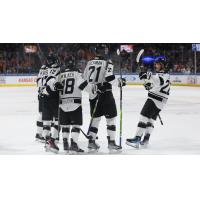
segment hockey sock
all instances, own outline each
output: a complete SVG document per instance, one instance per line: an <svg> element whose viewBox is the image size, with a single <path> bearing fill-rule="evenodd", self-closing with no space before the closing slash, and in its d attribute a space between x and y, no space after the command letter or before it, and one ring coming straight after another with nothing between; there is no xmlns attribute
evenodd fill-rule
<svg viewBox="0 0 200 200"><path fill-rule="evenodd" d="M42 135L43 129L43 125L42 116L40 112L36 123L37 127L37 133L41 135Z"/></svg>
<svg viewBox="0 0 200 200"><path fill-rule="evenodd" d="M44 121L43 124L43 135L44 137L49 136L50 136L51 122L52 121Z"/></svg>
<svg viewBox="0 0 200 200"><path fill-rule="evenodd" d="M146 133L151 134L153 132L154 128L154 122L156 122L152 119L149 119L149 122L147 122L146 127L146 128L145 134L148 134Z"/></svg>
<svg viewBox="0 0 200 200"><path fill-rule="evenodd" d="M62 133L63 139L66 138L69 140L70 128L70 126L62 126Z"/></svg>
<svg viewBox="0 0 200 200"><path fill-rule="evenodd" d="M89 135L93 137L92 138L94 141L96 138L96 136L98 132L98 128L101 118L102 117L97 117L99 118L94 118L92 122L92 124L89 130Z"/></svg>
<svg viewBox="0 0 200 200"><path fill-rule="evenodd" d="M79 142L78 141L78 139L80 132L80 127L78 126L72 126L71 135L72 138L75 143Z"/></svg>
<svg viewBox="0 0 200 200"><path fill-rule="evenodd" d="M53 127L51 127L52 138L56 139L57 138L59 137L58 132L58 121L54 121L54 123Z"/></svg>
<svg viewBox="0 0 200 200"><path fill-rule="evenodd" d="M107 123L107 133L110 138L110 140L114 141L115 140L116 132L116 124L115 126L116 122L115 123L116 119L117 118L108 118L106 119Z"/></svg>
<svg viewBox="0 0 200 200"><path fill-rule="evenodd" d="M138 136L143 137L141 136L145 133L147 126L148 118L142 115L141 115L138 125L137 124L136 136Z"/></svg>

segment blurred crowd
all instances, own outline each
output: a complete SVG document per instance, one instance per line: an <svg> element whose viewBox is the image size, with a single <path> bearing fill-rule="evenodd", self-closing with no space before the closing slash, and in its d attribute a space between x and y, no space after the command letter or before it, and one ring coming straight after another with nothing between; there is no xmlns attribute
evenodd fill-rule
<svg viewBox="0 0 200 200"><path fill-rule="evenodd" d="M69 56L72 55L76 58L76 63L78 67L83 71L88 61L95 56L95 50L96 44L72 44L74 43L66 44L59 44L55 43L51 44L32 44L36 50L35 52L25 50L25 47L30 44L0 44L0 74L9 74L32 73L37 73L40 67L44 62L45 56L50 52L56 52L61 60L62 61ZM192 51L191 44L132 44L133 48L133 52L125 52L125 55L122 61L122 69L123 73L128 73L137 72L137 68L136 57L139 50L143 48L145 49L145 55L165 55L169 62L170 68L170 72L174 73L191 74L195 72L194 63L194 52ZM106 57L112 60L114 64L115 68L115 73L119 73L120 61L121 58L116 54L118 47L119 49L120 44L107 44L108 50L107 48ZM197 68L196 72L200 74L200 59L197 51Z"/></svg>

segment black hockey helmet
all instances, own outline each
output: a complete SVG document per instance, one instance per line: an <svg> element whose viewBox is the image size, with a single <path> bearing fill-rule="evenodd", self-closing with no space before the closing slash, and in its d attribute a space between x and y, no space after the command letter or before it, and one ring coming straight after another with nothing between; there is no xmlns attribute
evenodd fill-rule
<svg viewBox="0 0 200 200"><path fill-rule="evenodd" d="M70 57L67 57L64 61L66 69L74 69L75 67L75 58L72 56L68 56Z"/></svg>
<svg viewBox="0 0 200 200"><path fill-rule="evenodd" d="M163 72L168 72L169 70L169 66L167 60L165 56L159 56L155 58L154 63L154 64L157 63L161 64L162 68L161 70L165 71Z"/></svg>
<svg viewBox="0 0 200 200"><path fill-rule="evenodd" d="M108 55L109 51L108 45L106 44L97 44L95 50L96 56L103 56Z"/></svg>
<svg viewBox="0 0 200 200"><path fill-rule="evenodd" d="M163 65L164 66L167 64L166 59L167 58L163 56L159 56L155 58L154 63L159 63Z"/></svg>
<svg viewBox="0 0 200 200"><path fill-rule="evenodd" d="M42 65L41 68L43 70L47 69L48 67L46 65Z"/></svg>
<svg viewBox="0 0 200 200"><path fill-rule="evenodd" d="M59 59L57 55L53 53L49 53L47 57L47 64L51 66L51 65L55 64L59 64L59 62L60 64Z"/></svg>

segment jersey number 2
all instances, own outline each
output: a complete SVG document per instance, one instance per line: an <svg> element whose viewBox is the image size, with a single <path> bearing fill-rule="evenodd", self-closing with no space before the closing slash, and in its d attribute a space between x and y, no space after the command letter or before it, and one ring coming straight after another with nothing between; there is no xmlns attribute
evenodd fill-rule
<svg viewBox="0 0 200 200"><path fill-rule="evenodd" d="M164 85L160 90L160 92L165 94L169 95L170 90L169 85L170 85L170 81L168 80L167 80Z"/></svg>

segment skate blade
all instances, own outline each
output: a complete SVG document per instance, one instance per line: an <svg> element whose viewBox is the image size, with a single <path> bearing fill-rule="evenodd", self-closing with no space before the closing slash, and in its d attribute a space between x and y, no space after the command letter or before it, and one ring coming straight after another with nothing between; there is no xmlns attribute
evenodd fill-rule
<svg viewBox="0 0 200 200"><path fill-rule="evenodd" d="M88 153L93 154L100 152L99 151L99 149L94 149L88 148Z"/></svg>
<svg viewBox="0 0 200 200"><path fill-rule="evenodd" d="M58 154L59 150L54 149L50 148L49 149L48 151L53 153Z"/></svg>
<svg viewBox="0 0 200 200"><path fill-rule="evenodd" d="M139 149L139 143L136 144L132 143L126 141L126 143L127 145L135 148L135 149Z"/></svg>
<svg viewBox="0 0 200 200"><path fill-rule="evenodd" d="M41 140L37 138L36 137L35 141L41 143L45 143L45 140Z"/></svg>
<svg viewBox="0 0 200 200"><path fill-rule="evenodd" d="M52 149L49 145L45 145L44 147L46 152L51 152L57 154L58 154L58 150Z"/></svg>
<svg viewBox="0 0 200 200"><path fill-rule="evenodd" d="M148 143L144 144L141 144L140 142L140 148L146 149L147 147L148 149Z"/></svg>
<svg viewBox="0 0 200 200"><path fill-rule="evenodd" d="M79 152L70 150L70 153L68 154L73 155L81 155L86 153L84 152Z"/></svg>
<svg viewBox="0 0 200 200"><path fill-rule="evenodd" d="M68 150L64 150L64 152L66 155L70 154L70 151Z"/></svg>
<svg viewBox="0 0 200 200"><path fill-rule="evenodd" d="M109 149L109 154L118 154L122 153L122 149Z"/></svg>

